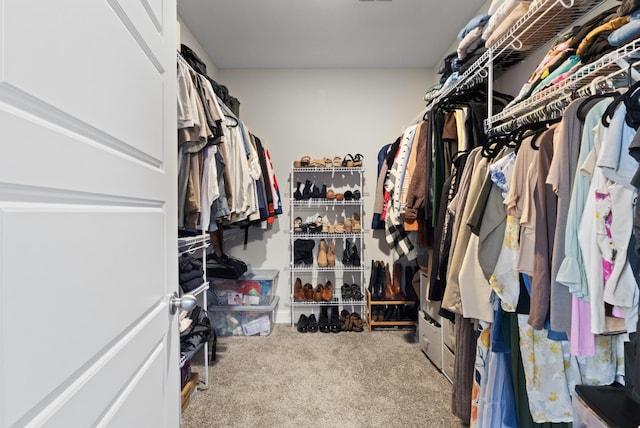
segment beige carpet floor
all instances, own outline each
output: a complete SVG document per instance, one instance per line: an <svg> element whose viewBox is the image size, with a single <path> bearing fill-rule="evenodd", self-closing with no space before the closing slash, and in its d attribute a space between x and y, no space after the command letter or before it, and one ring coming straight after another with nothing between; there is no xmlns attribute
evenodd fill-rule
<svg viewBox="0 0 640 428"><path fill-rule="evenodd" d="M191 399L191 403L182 416L182 428L208 427L341 428L403 428L412 427L439 428L464 426L450 412L451 385L423 354L414 340L415 331L390 329L359 333L350 332L332 333L299 333L288 325L277 324L269 337L222 337L218 339L217 358L209 367L209 387L201 386ZM202 378L204 368L196 361L192 367Z"/></svg>

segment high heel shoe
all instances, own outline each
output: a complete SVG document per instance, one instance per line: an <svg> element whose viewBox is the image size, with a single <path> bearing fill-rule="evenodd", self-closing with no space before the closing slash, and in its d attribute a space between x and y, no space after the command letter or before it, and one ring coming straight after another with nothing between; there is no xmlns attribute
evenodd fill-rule
<svg viewBox="0 0 640 428"><path fill-rule="evenodd" d="M302 200L303 198L303 196L301 190L300 191L301 183L299 182L297 182L296 190L294 192L293 197L294 195L294 200Z"/></svg>

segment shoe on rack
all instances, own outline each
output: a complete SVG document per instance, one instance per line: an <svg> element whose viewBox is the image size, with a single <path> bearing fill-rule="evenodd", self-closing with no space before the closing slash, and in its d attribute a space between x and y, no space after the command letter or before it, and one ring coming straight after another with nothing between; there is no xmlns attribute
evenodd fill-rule
<svg viewBox="0 0 640 428"><path fill-rule="evenodd" d="M390 270L388 263L387 263L385 267L385 273L384 292L383 294L384 300L395 300L395 296L393 290L393 286L391 277Z"/></svg>
<svg viewBox="0 0 640 428"><path fill-rule="evenodd" d="M349 266L352 264L351 261L351 252L350 254L351 247L351 243L349 239L346 239L345 246L345 248L343 252L342 262L344 266Z"/></svg>
<svg viewBox="0 0 640 428"><path fill-rule="evenodd" d="M326 199L327 195L327 187L324 183L319 193L319 198L324 199Z"/></svg>
<svg viewBox="0 0 640 428"><path fill-rule="evenodd" d="M314 291L313 300L314 302L318 302L322 301L323 289L323 288L322 284L318 284L315 289Z"/></svg>
<svg viewBox="0 0 640 428"><path fill-rule="evenodd" d="M318 321L319 330L324 333L329 333L331 330L328 314L328 308L327 306L323 306L320 308L320 312L319 316Z"/></svg>
<svg viewBox="0 0 640 428"><path fill-rule="evenodd" d="M361 224L360 217L359 213L353 213L352 218L352 231L353 233L357 233L361 232Z"/></svg>
<svg viewBox="0 0 640 428"><path fill-rule="evenodd" d="M379 301L384 300L385 275L384 261L376 261L376 281L373 285L374 291L373 296L373 300L377 300Z"/></svg>
<svg viewBox="0 0 640 428"><path fill-rule="evenodd" d="M379 262L375 260L371 260L371 272L368 286L368 290L372 300L378 300L377 289L377 280L378 266Z"/></svg>
<svg viewBox="0 0 640 428"><path fill-rule="evenodd" d="M312 184L310 180L306 180L305 183L302 194L302 200L307 200L311 198L311 196Z"/></svg>
<svg viewBox="0 0 640 428"><path fill-rule="evenodd" d="M303 200L303 197L302 192L300 189L301 183L299 182L297 182L296 190L294 192L293 197L294 195L294 200L298 201L299 200Z"/></svg>
<svg viewBox="0 0 640 428"><path fill-rule="evenodd" d="M303 286L300 278L296 278L294 286L294 301L303 301L305 300L305 296Z"/></svg>
<svg viewBox="0 0 640 428"><path fill-rule="evenodd" d="M323 289L322 290L321 297L323 301L330 302L333 298L333 285L331 281L327 281Z"/></svg>
<svg viewBox="0 0 640 428"><path fill-rule="evenodd" d="M392 292L394 296L394 300L404 300L405 296L402 293L401 289L401 285L403 270L402 264L397 260L393 265L392 288Z"/></svg>
<svg viewBox="0 0 640 428"><path fill-rule="evenodd" d="M361 263L359 254L358 253L357 248L355 244L353 244L351 248L350 257L351 265L356 266L354 267L359 267Z"/></svg>
<svg viewBox="0 0 640 428"><path fill-rule="evenodd" d="M345 283L341 288L341 295L343 300L349 300L353 298L352 295L352 289L350 285Z"/></svg>
<svg viewBox="0 0 640 428"><path fill-rule="evenodd" d="M336 256L335 251L335 242L331 241L333 242L329 242L328 246L327 257L327 263L329 267L335 267Z"/></svg>
<svg viewBox="0 0 640 428"><path fill-rule="evenodd" d="M345 309L344 309L340 312L340 316L339 318L342 325L341 326L341 331L351 331L351 323L350 316L349 312Z"/></svg>
<svg viewBox="0 0 640 428"><path fill-rule="evenodd" d="M356 332L363 332L364 330L364 326L363 328L364 323L362 318L359 313L355 312L350 315L350 321L351 331Z"/></svg>
<svg viewBox="0 0 640 428"><path fill-rule="evenodd" d="M308 330L308 319L306 315L302 314L299 318L299 319L296 326L297 326L297 331L301 333L306 333Z"/></svg>
<svg viewBox="0 0 640 428"><path fill-rule="evenodd" d="M328 266L328 260L327 256L326 243L324 239L321 239L319 244L319 248L317 260L317 265L322 268Z"/></svg>
<svg viewBox="0 0 640 428"><path fill-rule="evenodd" d="M360 290L360 286L357 284L352 284L350 287L351 291L351 295L353 300L361 300L365 297L364 296Z"/></svg>
<svg viewBox="0 0 640 428"><path fill-rule="evenodd" d="M303 231L302 224L302 220L300 217L296 217L294 220L294 233L302 233Z"/></svg>
<svg viewBox="0 0 640 428"><path fill-rule="evenodd" d="M312 186L312 190L310 192L310 198L313 199L317 199L321 197L320 194L320 190L315 184Z"/></svg>
<svg viewBox="0 0 640 428"><path fill-rule="evenodd" d="M315 316L315 314L311 314L308 318L308 322L307 331L311 333L315 333L319 330L319 326Z"/></svg>
<svg viewBox="0 0 640 428"><path fill-rule="evenodd" d="M329 318L330 331L333 333L337 333L341 331L342 326L339 317L339 310L337 306L332 306L330 307L331 311L331 315L330 313Z"/></svg>
<svg viewBox="0 0 640 428"><path fill-rule="evenodd" d="M303 285L304 299L307 301L313 301L314 299L314 291L313 286L309 283L305 283L304 287Z"/></svg>
<svg viewBox="0 0 640 428"><path fill-rule="evenodd" d="M361 167L363 164L363 155L358 153L354 156L353 157L353 167Z"/></svg>

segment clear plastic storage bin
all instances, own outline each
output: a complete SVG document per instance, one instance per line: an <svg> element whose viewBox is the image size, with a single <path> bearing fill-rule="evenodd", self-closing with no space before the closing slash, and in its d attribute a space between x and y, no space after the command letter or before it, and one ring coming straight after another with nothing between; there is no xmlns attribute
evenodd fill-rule
<svg viewBox="0 0 640 428"><path fill-rule="evenodd" d="M218 336L251 336L258 335L265 336L270 334L273 328L274 320L274 312L278 304L279 298L278 296L267 295L259 297L259 302L255 305L210 305L208 311L212 326Z"/></svg>

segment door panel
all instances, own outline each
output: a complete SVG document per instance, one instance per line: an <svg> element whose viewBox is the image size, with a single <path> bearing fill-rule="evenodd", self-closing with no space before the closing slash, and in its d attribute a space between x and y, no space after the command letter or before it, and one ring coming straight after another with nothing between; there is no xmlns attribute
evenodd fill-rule
<svg viewBox="0 0 640 428"><path fill-rule="evenodd" d="M28 0L0 0L0 202L0 426L131 426L176 427L179 419L178 321L168 310L169 295L177 290L177 264L175 40L175 0L133 2L113 0L92 1L74 0L51 2Z"/></svg>
<svg viewBox="0 0 640 428"><path fill-rule="evenodd" d="M147 11L148 11L149 15L159 31L162 31L162 0L141 0L141 2Z"/></svg>
<svg viewBox="0 0 640 428"><path fill-rule="evenodd" d="M24 104L32 103L40 109L53 109L63 126L68 122L90 134L96 131L113 144L127 145L158 160L162 158L162 147L156 143L162 140L162 128L158 126L163 117L163 69L158 71L158 59L163 52L155 41L146 43L152 48L141 47L138 35L148 36L149 31L133 33L127 28L140 19L117 15L107 2L78 0L61 2L45 2L33 0L5 0L2 21L5 42L0 49L4 57L2 84L22 94ZM100 20L86 19L93 14L100 13ZM41 34L42 40L34 41L34 30ZM91 108L87 108L86 102L91 102ZM154 39L160 37L155 30ZM123 27L123 17L128 21Z"/></svg>

